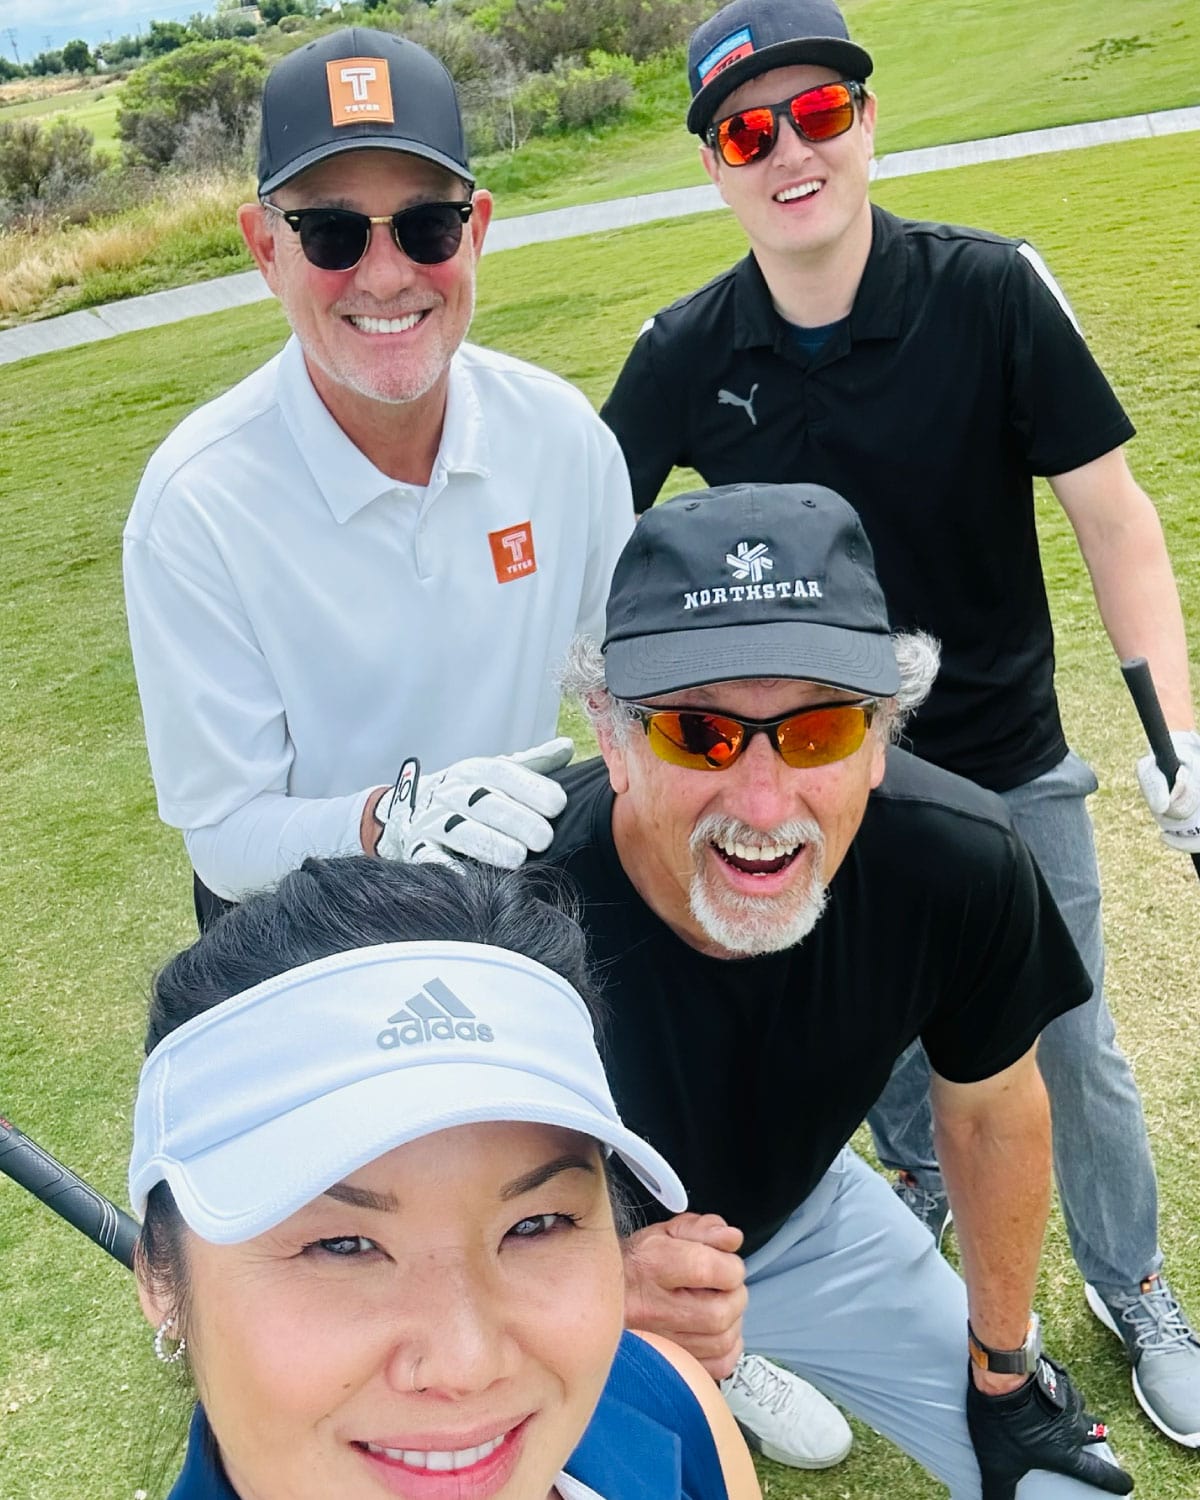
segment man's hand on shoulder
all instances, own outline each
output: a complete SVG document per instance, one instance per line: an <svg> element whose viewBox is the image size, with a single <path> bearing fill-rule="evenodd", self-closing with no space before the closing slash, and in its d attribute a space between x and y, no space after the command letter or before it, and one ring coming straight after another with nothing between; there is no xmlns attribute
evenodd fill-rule
<svg viewBox="0 0 1200 1500"><path fill-rule="evenodd" d="M1132 1478L1114 1462L1091 1449L1106 1439L1107 1427L1084 1410L1083 1399L1065 1369L1041 1355L1036 1372L1014 1390L1003 1394L987 1394L978 1387L974 1366L969 1366L966 1412L969 1430L982 1478L981 1500L1014 1500L1017 1483L1030 1469L1041 1469L1073 1476L1105 1492L1124 1496L1133 1490Z"/></svg>
<svg viewBox="0 0 1200 1500"><path fill-rule="evenodd" d="M744 1263L737 1253L743 1240L742 1232L714 1214L685 1213L637 1232L624 1240L627 1327L663 1335L683 1347L718 1381L729 1375L742 1351L742 1318L747 1300Z"/></svg>
<svg viewBox="0 0 1200 1500"><path fill-rule="evenodd" d="M451 861L459 855L511 870L521 865L529 853L545 851L554 836L551 822L566 806L566 794L549 774L568 765L575 749L570 738L562 737L507 756L468 758L425 778L415 757L405 761L394 786L380 798L373 814L384 826L375 851L382 857L410 861Z"/></svg>

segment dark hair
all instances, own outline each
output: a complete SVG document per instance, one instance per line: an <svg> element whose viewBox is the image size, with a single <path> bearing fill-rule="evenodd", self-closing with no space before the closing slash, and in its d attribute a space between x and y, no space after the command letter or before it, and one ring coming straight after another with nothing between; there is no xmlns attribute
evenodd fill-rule
<svg viewBox="0 0 1200 1500"><path fill-rule="evenodd" d="M595 1020L599 1014L587 962L586 939L575 917L576 904L562 873L542 867L512 872L479 865L409 864L358 856L332 859L309 858L272 891L252 896L218 919L194 944L169 961L154 980L146 1040L147 1053L178 1027L234 995L292 968L349 949L396 941L453 940L488 944L523 954L561 975L581 994ZM167 1183L160 1182L150 1191L138 1249L144 1275L174 1304L178 1321L186 1322L187 1283L184 1226ZM619 1233L627 1223L619 1198L613 1199Z"/></svg>
<svg viewBox="0 0 1200 1500"><path fill-rule="evenodd" d="M249 897L215 922L198 940L167 963L154 980L145 1046L148 1053L176 1028L232 996L290 969L347 950L387 942L451 940L488 944L523 954L562 975L595 1011L586 953L586 940L574 916L574 904L560 874L543 868L510 872L479 865L410 864L357 856L332 859L309 858L271 891Z"/></svg>

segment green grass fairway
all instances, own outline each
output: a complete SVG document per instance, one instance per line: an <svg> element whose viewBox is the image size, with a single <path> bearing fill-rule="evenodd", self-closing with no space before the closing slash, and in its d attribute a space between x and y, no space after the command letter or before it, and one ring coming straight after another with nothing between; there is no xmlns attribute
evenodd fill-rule
<svg viewBox="0 0 1200 1500"><path fill-rule="evenodd" d="M97 147L117 149L116 116L119 103L120 81L111 81L69 92L52 95L45 98L0 106L0 122L22 118L36 118L46 122L60 114L93 133Z"/></svg>
<svg viewBox="0 0 1200 1500"><path fill-rule="evenodd" d="M1139 0L1134 8L1119 0L1056 0L1052 6L1026 0L848 0L844 7L852 31L875 58L872 86L879 95L879 153L1176 107L1200 102L1200 9L1189 0ZM683 127L688 90L681 67L674 81L659 88L620 123L586 135L531 141L512 158L492 158L480 163L480 179L497 193L501 214L514 214L703 183L695 140Z"/></svg>
<svg viewBox="0 0 1200 1500"><path fill-rule="evenodd" d="M5 834L0 890L6 937L0 961L0 1110L121 1201L148 980L155 964L192 934L187 868L179 837L157 823L125 633L120 586L120 531L148 453L187 411L259 364L283 339L283 318L271 303L0 368L0 488L5 496L5 545L0 555L5 618L0 758ZM1194 636L1200 615L1200 402L1196 386L1197 278L1200 250L1195 137L1183 136L885 183L877 197L898 211L1028 234L1061 278L1092 343L1139 426L1133 466L1161 507ZM1072 739L1101 775L1094 808L1106 885L1111 999L1143 1090L1160 1173L1163 1239L1176 1288L1200 1318L1200 1043L1197 1039L1199 891L1189 861L1160 847L1131 773L1141 740L1065 520L1044 496L1039 520L1058 631L1061 692ZM155 1363L127 1273L0 1177L0 1497L4 1500L130 1500L139 1488L162 1500L187 1399L173 1376ZM489 257L474 337L552 367L602 398L646 314L697 285L741 252L740 234L727 215L713 215ZM1053 1221L1039 1298L1051 1349L1069 1364L1135 1475L1142 1500L1197 1500L1200 1456L1171 1446L1138 1412L1116 1343L1089 1317L1058 1219ZM881 1441L863 1432L848 1462L822 1475L762 1466L771 1500L933 1500L940 1489ZM960 6L965 28L984 8Z"/></svg>
<svg viewBox="0 0 1200 1500"><path fill-rule="evenodd" d="M846 0L851 27L876 58L873 86L880 97L879 153L1194 104L1200 101L1200 8L1191 0L1141 0L1132 8L1122 0L974 0ZM516 153L476 158L479 181L495 192L500 217L703 183L695 140L683 127L688 91L681 62L643 67L634 104L618 121L589 131L532 139ZM85 259L82 269L54 277L12 306L11 321L47 316L249 267L234 221L235 206L250 189L231 187L224 227L192 253L155 236L129 235L130 247L99 272ZM68 107L97 133L98 143L115 144L116 84L93 90L0 109L0 119L17 111L46 115ZM52 238L31 248L41 265L54 264Z"/></svg>

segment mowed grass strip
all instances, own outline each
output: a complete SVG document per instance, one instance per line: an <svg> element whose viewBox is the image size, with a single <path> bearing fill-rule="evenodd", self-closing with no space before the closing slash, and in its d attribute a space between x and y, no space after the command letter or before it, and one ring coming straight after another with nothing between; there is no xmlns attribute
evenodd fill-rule
<svg viewBox="0 0 1200 1500"><path fill-rule="evenodd" d="M192 934L187 868L178 836L157 823L123 626L119 534L145 457L180 417L254 367L282 341L283 319L270 303L0 369L0 486L6 498L3 579L6 711L0 724L0 779L7 833L0 885L7 939L0 962L0 1109L120 1201L148 978L157 962ZM1139 425L1133 466L1161 506L1193 631L1200 609L1200 422L1194 376L1200 226L1194 213L1194 140L1182 137L940 174L882 186L878 199L899 211L1028 234L1060 277L1096 350ZM1085 574L1064 521L1044 497L1041 530L1058 631L1061 693L1073 741L1101 774L1095 808L1106 886L1111 998L1142 1086L1161 1173L1163 1239L1177 1287L1200 1310L1196 1161L1200 1153L1200 1045L1196 1040L1196 883L1188 861L1159 847L1132 780L1141 736L1097 620ZM128 1275L7 1181L0 1178L0 1496L32 1500L127 1500L139 1486L159 1500L187 1397L153 1360ZM645 316L722 268L742 251L737 226L718 214L495 256L485 263L475 338L555 368L601 399ZM1144 1496L1192 1500L1200 1490L1200 1461L1160 1438L1136 1409L1116 1342L1090 1319L1056 1219L1039 1297L1051 1341L1107 1420ZM849 1461L825 1475L762 1466L773 1500L926 1500L940 1489L882 1440L862 1432Z"/></svg>
<svg viewBox="0 0 1200 1500"><path fill-rule="evenodd" d="M44 95L40 98L15 100L0 105L0 122L21 119L36 119L48 124L54 117L62 116L91 132L97 147L115 149L117 145L116 117L120 102L121 80L113 80Z"/></svg>
<svg viewBox="0 0 1200 1500"><path fill-rule="evenodd" d="M848 0L843 6L852 34L870 51L876 65L870 83L879 96L879 154L1200 103L1200 11L1187 0L1141 0L1135 9L1117 0L1061 0L1049 7L1026 0L921 0ZM699 163L696 138L684 129L688 91L682 68L622 120L594 132L532 140L510 157L491 157L481 164L481 180L496 191L502 214L522 213L699 184L707 180Z"/></svg>
<svg viewBox="0 0 1200 1500"><path fill-rule="evenodd" d="M1033 0L921 0L847 0L850 27L876 58L872 84L881 99L877 149L881 153L1194 104L1200 100L1200 9L1190 0L1140 0L1135 10L1117 0L1058 0L1052 8ZM212 221L206 187L193 216L181 211L178 191L87 229L41 235L36 243L8 243L0 236L0 326L224 274L251 265L234 224L234 209L254 190L249 179L225 184ZM688 92L682 61L663 60L641 68L634 105L617 120L596 128L531 139L518 150L475 159L479 181L497 194L498 214L503 217L703 183L695 138L684 129ZM53 112L53 98L13 107ZM111 90L101 103L115 118L116 96Z"/></svg>

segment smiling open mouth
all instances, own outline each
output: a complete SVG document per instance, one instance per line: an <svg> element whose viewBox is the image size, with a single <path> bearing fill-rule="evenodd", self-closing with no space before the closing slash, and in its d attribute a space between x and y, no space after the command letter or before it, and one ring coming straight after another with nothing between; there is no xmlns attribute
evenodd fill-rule
<svg viewBox="0 0 1200 1500"><path fill-rule="evenodd" d="M382 1457L410 1468L440 1472L456 1472L474 1467L495 1453L505 1441L509 1434L504 1433L479 1445L459 1450L424 1450L384 1448L366 1441L358 1445L374 1456Z"/></svg>
<svg viewBox="0 0 1200 1500"><path fill-rule="evenodd" d="M789 866L806 846L802 843L786 844L771 843L760 845L754 845L723 838L710 841L710 846L723 861L742 873L764 875L777 873Z"/></svg>
<svg viewBox="0 0 1200 1500"><path fill-rule="evenodd" d="M786 188L773 195L776 202L787 203L810 197L820 192L824 185L821 181L811 181L792 187Z"/></svg>
<svg viewBox="0 0 1200 1500"><path fill-rule="evenodd" d="M371 334L396 334L406 332L417 326L427 314L423 309L400 317L390 318L380 318L363 315L347 315L346 320L359 330Z"/></svg>

